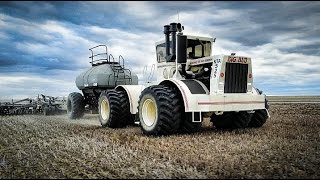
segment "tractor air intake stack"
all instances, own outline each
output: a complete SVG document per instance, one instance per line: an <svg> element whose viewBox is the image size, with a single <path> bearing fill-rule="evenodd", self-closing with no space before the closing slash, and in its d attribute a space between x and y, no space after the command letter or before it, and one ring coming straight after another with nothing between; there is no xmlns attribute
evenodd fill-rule
<svg viewBox="0 0 320 180"><path fill-rule="evenodd" d="M187 36L183 35L179 35L178 33L177 38L177 62L181 64L185 64L187 59Z"/></svg>
<svg viewBox="0 0 320 180"><path fill-rule="evenodd" d="M170 53L169 37L170 32L169 30L170 26L169 25L165 25L164 27L165 41L166 51L165 58L166 56L166 61L168 61L167 58L169 57Z"/></svg>
<svg viewBox="0 0 320 180"><path fill-rule="evenodd" d="M182 71L182 75L186 76L186 78L190 78L193 76L188 74L187 73L185 69L186 67L187 55L187 36L183 35L182 30L184 29L183 26L182 27L180 23L178 23L177 26L179 32L177 36L177 63L181 64Z"/></svg>
<svg viewBox="0 0 320 180"><path fill-rule="evenodd" d="M166 49L166 62L174 62L176 59L176 32L178 31L177 27L177 23L170 23L170 25L165 25L164 28L165 39ZM171 35L172 39L171 44L172 50L172 54L170 54L170 43L169 36L171 32Z"/></svg>
<svg viewBox="0 0 320 180"><path fill-rule="evenodd" d="M171 23L170 26L170 30L172 38L172 59L169 61L175 61L176 59L176 37L177 27L177 23Z"/></svg>

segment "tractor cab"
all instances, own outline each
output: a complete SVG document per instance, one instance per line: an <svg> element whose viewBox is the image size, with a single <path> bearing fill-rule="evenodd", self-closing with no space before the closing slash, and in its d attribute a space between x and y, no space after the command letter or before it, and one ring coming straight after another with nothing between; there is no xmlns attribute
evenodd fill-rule
<svg viewBox="0 0 320 180"><path fill-rule="evenodd" d="M193 74L203 70L205 68L211 71L211 66L213 61L211 57L213 38L209 37L205 37L188 35L183 35L182 31L183 27L180 23L172 23L170 26L168 25L164 27L165 39L157 42L156 45L157 70L160 75L158 80L161 81L164 79L172 78L176 72L177 67L179 71L185 78L191 78L190 73ZM206 74L211 74L208 70ZM178 68L176 62L179 63Z"/></svg>
<svg viewBox="0 0 320 180"><path fill-rule="evenodd" d="M206 37L187 35L183 35L181 31L177 35L173 35L174 33L170 32L170 34L166 35L166 39L156 43L156 47L157 65L158 65L157 70L160 75L158 80L160 81L164 79L172 78L176 72L177 67L180 73L178 74L183 74L185 79L192 77L188 74L194 74L203 73L205 67L207 71L205 72L208 76L210 73L213 60L211 56L212 48L212 44L215 39L210 37ZM184 62L178 61L179 57L186 60ZM186 41L181 46L182 41ZM176 67L176 62L180 64Z"/></svg>
<svg viewBox="0 0 320 180"><path fill-rule="evenodd" d="M210 37L204 37L187 35L187 45L186 49L187 57L187 61L191 61L197 59L210 56L212 51L212 44L214 41L214 39ZM156 43L156 47L157 61L159 63L166 62L166 45L165 40L163 40ZM169 44L169 54L173 54L172 42L170 39ZM171 40L171 35L170 38Z"/></svg>
<svg viewBox="0 0 320 180"><path fill-rule="evenodd" d="M186 60L186 70L192 72L192 73L196 73L198 72L205 67L211 70L210 66L211 67L213 61L211 57L212 47L212 43L214 42L213 38L208 37L204 37L194 36L187 35L186 52L187 53Z"/></svg>

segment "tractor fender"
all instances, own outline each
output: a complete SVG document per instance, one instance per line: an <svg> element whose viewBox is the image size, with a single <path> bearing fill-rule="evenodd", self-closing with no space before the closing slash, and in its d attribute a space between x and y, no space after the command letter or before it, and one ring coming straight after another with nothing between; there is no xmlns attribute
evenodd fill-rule
<svg viewBox="0 0 320 180"><path fill-rule="evenodd" d="M193 79L182 80L178 79L170 79L166 80L163 80L163 81L159 83L159 85L163 85L169 87L173 87L179 90L180 93L184 103L185 111L187 111L189 110L188 99L195 97L192 95L201 94L205 94L209 95L210 92L209 91L207 87L201 82L197 80Z"/></svg>
<svg viewBox="0 0 320 180"><path fill-rule="evenodd" d="M132 114L136 114L138 111L138 105L139 97L141 93L145 88L145 86L143 85L118 85L115 89L119 91L123 91L126 92L127 95L129 100L130 106L130 113Z"/></svg>
<svg viewBox="0 0 320 180"><path fill-rule="evenodd" d="M264 94L262 93L264 92L259 89L253 86L252 87L252 93L255 95L264 95L265 99L265 107L267 111L268 111L270 105L269 104L266 94ZM269 118L270 117L269 112L268 113Z"/></svg>

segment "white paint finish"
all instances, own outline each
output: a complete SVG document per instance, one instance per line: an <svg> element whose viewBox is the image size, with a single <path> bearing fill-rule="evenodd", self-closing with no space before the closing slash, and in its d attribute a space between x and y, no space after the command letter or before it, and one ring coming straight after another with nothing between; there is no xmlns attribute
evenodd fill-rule
<svg viewBox="0 0 320 180"><path fill-rule="evenodd" d="M213 60L212 66L211 79L210 89L213 90L209 93L212 95L215 94L223 94L224 92L225 73L226 63L235 63L248 64L248 68L247 87L248 93L250 93L254 90L252 90L253 86L252 87L253 82L252 67L251 58L247 57L238 56L224 55L216 55L211 57ZM222 72L224 75L222 78L220 75ZM251 78L249 78L250 73L251 74ZM245 58L245 63L244 61Z"/></svg>
<svg viewBox="0 0 320 180"><path fill-rule="evenodd" d="M116 89L120 89L122 87L127 93L129 99L130 105L130 110L131 114L136 114L138 111L138 105L139 97L141 93L145 88L147 86L141 85L120 85L116 87Z"/></svg>
<svg viewBox="0 0 320 180"><path fill-rule="evenodd" d="M184 103L185 108L185 112L197 112L202 111L200 112L221 111L239 111L248 110L261 109L265 109L265 95L252 94L244 93L239 93L217 94L192 94L186 85L182 81L175 79L170 79L169 81L173 82L178 88L182 95Z"/></svg>
<svg viewBox="0 0 320 180"><path fill-rule="evenodd" d="M224 92L220 90L223 90L224 86L224 78L220 78L220 74L222 70L224 73L224 68L223 63L224 59L224 55L214 55L216 56L212 56L213 62L211 68L212 68L211 72L210 89L211 90L210 93L212 95L218 94L222 94Z"/></svg>
<svg viewBox="0 0 320 180"><path fill-rule="evenodd" d="M175 62L171 62L165 63L167 62L162 62L157 64L157 69L158 75L157 79L160 83L163 80L165 80L173 77L173 72L176 68L176 64Z"/></svg>
<svg viewBox="0 0 320 180"><path fill-rule="evenodd" d="M191 94L190 90L189 89L181 80L177 79L169 79L169 81L173 82L178 88L182 95L183 100L184 102L185 110L189 109L188 107L189 105L187 99L188 101L188 97L187 96Z"/></svg>
<svg viewBox="0 0 320 180"><path fill-rule="evenodd" d="M217 111L242 111L246 110L265 109L265 100L264 95L253 95L242 93L243 94L236 93L238 94L208 95L203 95L191 94L187 95L188 109L184 109L187 111L185 112L200 111L204 112Z"/></svg>

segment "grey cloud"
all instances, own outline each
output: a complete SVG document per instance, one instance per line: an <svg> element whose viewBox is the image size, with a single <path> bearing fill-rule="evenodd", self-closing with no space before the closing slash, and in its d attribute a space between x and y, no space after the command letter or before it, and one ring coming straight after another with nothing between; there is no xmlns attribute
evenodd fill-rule
<svg viewBox="0 0 320 180"><path fill-rule="evenodd" d="M298 48L292 49L288 49L284 50L285 52L290 53L301 53L307 55L311 55L320 56L320 45L319 43L317 44L309 45L305 45L301 46Z"/></svg>
<svg viewBox="0 0 320 180"><path fill-rule="evenodd" d="M14 59L10 59L6 57L1 56L1 53L0 55L0 69L2 67L6 67L15 66L17 63L18 62Z"/></svg>
<svg viewBox="0 0 320 180"><path fill-rule="evenodd" d="M38 76L46 80L36 78L38 91L49 84L50 77L58 84L57 80L66 78L56 74L62 69L69 73L70 78L62 83L68 84L68 91L75 87L73 82L76 75L82 70L89 67L89 53L88 48L100 43L107 44L112 54L117 57L121 53L128 61L128 65L140 75L142 71L142 66L155 63L154 42L163 37L163 25L177 20L177 11L180 11L180 19L184 24L186 29L197 34L208 34L218 38L214 47L228 53L235 51L239 55L244 54L254 58L256 83L268 92L281 92L276 88L283 88L278 84L303 84L299 87L310 85L309 79L319 84L320 79L316 77L319 65L315 64L319 56L319 34L320 24L319 15L320 3L314 2L211 2L207 1L193 2L164 1L160 2L132 2L136 6L131 6L123 2L46 2L0 2L0 12L7 15L5 22L11 25L4 26L0 15L0 34L2 30L2 37L10 35L12 42L7 39L1 39L0 46L0 71L13 75L18 72L32 72L32 78ZM3 52L13 52L8 54L4 56ZM14 89L5 89L9 91L14 91ZM92 31L95 26L97 31Z"/></svg>

